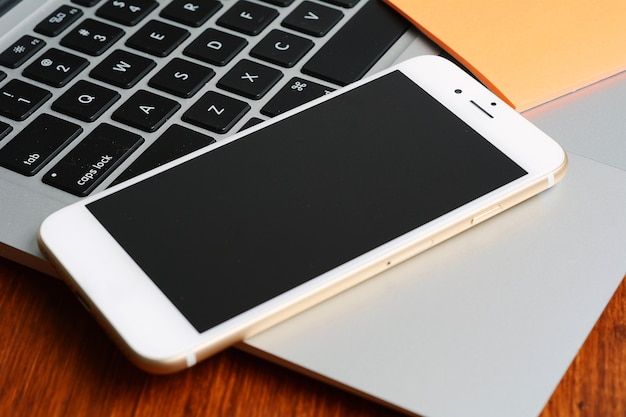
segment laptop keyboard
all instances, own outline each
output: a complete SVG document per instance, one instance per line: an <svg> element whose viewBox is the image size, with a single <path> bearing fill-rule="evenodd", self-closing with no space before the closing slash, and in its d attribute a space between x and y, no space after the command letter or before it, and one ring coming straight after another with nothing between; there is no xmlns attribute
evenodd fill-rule
<svg viewBox="0 0 626 417"><path fill-rule="evenodd" d="M80 197L86 196L104 186L115 184L203 147L263 120L275 116L361 78L408 28L408 24L379 0L267 0L259 1L175 0L171 2L147 0L73 0L64 3L15 38L0 56L0 120L0 171L9 170L40 184Z"/></svg>

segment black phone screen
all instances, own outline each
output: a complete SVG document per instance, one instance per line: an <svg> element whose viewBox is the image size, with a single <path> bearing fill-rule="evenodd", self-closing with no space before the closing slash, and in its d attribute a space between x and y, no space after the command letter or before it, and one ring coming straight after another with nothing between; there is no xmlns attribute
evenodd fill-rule
<svg viewBox="0 0 626 417"><path fill-rule="evenodd" d="M91 203L86 206L196 329L201 332L334 268L526 174L524 170L404 75L396 71L223 146L167 171Z"/></svg>

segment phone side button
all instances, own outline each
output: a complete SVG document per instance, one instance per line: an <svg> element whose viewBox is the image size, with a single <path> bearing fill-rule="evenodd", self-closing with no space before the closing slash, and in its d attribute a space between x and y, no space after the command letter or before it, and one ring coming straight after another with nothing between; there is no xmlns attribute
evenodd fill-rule
<svg viewBox="0 0 626 417"><path fill-rule="evenodd" d="M390 267L400 263L430 248L434 243L433 239L428 239L409 247L407 250L403 251L391 258L386 261L385 267Z"/></svg>
<svg viewBox="0 0 626 417"><path fill-rule="evenodd" d="M478 224L490 218L495 215L501 211L502 211L502 207L501 205L497 205L479 214L471 219L471 224L474 225Z"/></svg>

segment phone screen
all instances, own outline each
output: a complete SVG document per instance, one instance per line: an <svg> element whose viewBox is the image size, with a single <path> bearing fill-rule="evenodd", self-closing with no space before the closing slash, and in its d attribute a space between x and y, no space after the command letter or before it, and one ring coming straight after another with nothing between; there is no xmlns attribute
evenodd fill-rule
<svg viewBox="0 0 626 417"><path fill-rule="evenodd" d="M524 170L403 74L395 71L277 123L264 128L148 179L89 204L89 210L200 333L377 247L526 174Z"/></svg>

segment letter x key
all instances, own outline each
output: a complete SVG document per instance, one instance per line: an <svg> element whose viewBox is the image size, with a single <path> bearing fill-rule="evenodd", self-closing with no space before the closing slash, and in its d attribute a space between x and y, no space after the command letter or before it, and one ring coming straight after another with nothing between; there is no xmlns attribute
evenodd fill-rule
<svg viewBox="0 0 626 417"><path fill-rule="evenodd" d="M255 62L243 59L234 66L217 84L219 87L251 99L259 99L265 95L283 76L282 72L273 68L268 67Z"/></svg>

